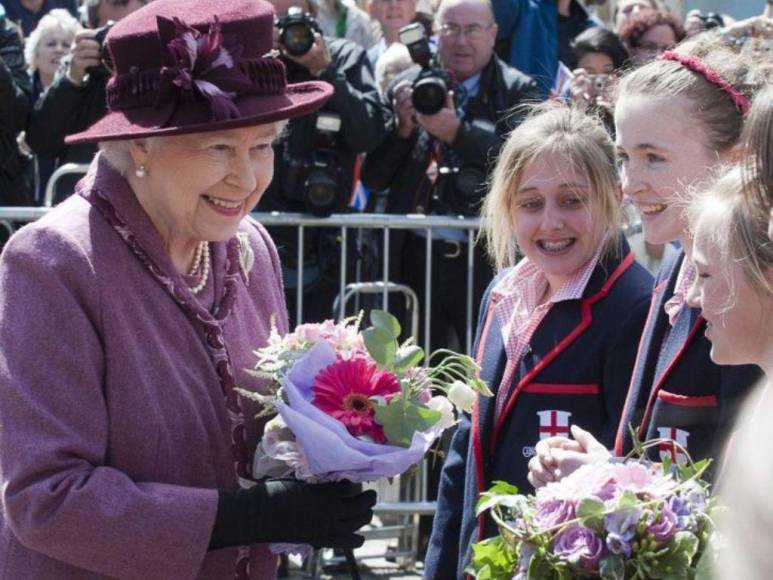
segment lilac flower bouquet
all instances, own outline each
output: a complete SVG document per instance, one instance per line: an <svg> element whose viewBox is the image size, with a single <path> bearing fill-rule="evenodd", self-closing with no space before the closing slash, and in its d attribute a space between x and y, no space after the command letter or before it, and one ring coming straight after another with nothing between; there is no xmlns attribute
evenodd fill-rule
<svg viewBox="0 0 773 580"><path fill-rule="evenodd" d="M500 535L475 544L470 572L476 579L537 580L560 580L572 578L601 578L607 580L618 580L658 578L681 579L695 578L707 574L701 557L706 551L713 528L711 515L715 501L709 497L708 485L700 479L708 465L708 461L677 466L668 461L661 465L642 460L629 459L623 462L586 465L558 482L551 483L537 490L536 496L519 495L515 487L504 482L496 482L490 490L482 494L476 510L479 515L488 510L498 526Z"/></svg>
<svg viewBox="0 0 773 580"><path fill-rule="evenodd" d="M445 429L455 424L457 411L470 411L477 393L490 396L489 387L478 377L479 367L470 357L445 350L433 352L428 361L443 357L436 366L421 366L425 352L410 341L398 343L401 330L398 321L387 312L375 310L370 312L371 328L360 331L361 316L336 323L303 324L283 337L273 330L266 347L256 351L257 363L250 373L267 381L267 390L261 393L238 390L241 395L261 403L263 410L258 416L275 415L266 425L255 455L253 466L253 478L292 476L310 482L347 480L363 482L398 476L418 463Z"/></svg>

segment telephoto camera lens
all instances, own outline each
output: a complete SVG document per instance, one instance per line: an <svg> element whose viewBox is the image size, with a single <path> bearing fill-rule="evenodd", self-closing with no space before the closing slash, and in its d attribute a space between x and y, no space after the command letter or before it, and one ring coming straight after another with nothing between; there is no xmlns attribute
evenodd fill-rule
<svg viewBox="0 0 773 580"><path fill-rule="evenodd" d="M445 104L448 88L445 80L438 76L434 76L419 77L413 85L412 102L413 106L420 114L431 115L435 114L441 110Z"/></svg>
<svg viewBox="0 0 773 580"><path fill-rule="evenodd" d="M312 170L307 179L305 187L305 201L308 209L313 215L324 217L330 215L338 202L338 185L334 177L329 172L316 169L318 170Z"/></svg>
<svg viewBox="0 0 773 580"><path fill-rule="evenodd" d="M281 18L277 21L276 26L279 30L279 41L283 48L289 55L297 57L302 56L309 52L314 44L314 34L318 27L314 19L308 14L304 13L302 9L298 7L291 7L288 11L287 16Z"/></svg>

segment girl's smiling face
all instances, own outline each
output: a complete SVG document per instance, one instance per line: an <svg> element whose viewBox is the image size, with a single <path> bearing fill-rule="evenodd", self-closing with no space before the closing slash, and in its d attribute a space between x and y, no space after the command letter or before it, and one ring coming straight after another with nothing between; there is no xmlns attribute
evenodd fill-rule
<svg viewBox="0 0 773 580"><path fill-rule="evenodd" d="M708 137L700 121L694 113L695 107L691 100L685 97L656 97L632 94L620 96L615 111L616 136L623 193L629 196L640 212L646 241L660 244L683 239L687 225L677 202L691 186L706 178L711 169L721 161L718 153L710 149Z"/></svg>
<svg viewBox="0 0 773 580"><path fill-rule="evenodd" d="M560 153L541 153L526 164L521 174L512 204L512 216L516 240L520 251L545 273L553 293L557 290L576 272L588 262L596 251L606 228L597 205L593 201L594 195L587 175L573 166Z"/></svg>
<svg viewBox="0 0 773 580"><path fill-rule="evenodd" d="M742 267L734 260L720 252L713 238L714 232L723 227L722 221L729 218L719 210L706 210L697 221L692 248L692 258L697 270L696 280L688 295L688 302L691 306L700 308L707 323L705 335L711 342L711 358L716 364L729 365L749 364L768 365L773 358L773 296L765 296L752 285Z"/></svg>

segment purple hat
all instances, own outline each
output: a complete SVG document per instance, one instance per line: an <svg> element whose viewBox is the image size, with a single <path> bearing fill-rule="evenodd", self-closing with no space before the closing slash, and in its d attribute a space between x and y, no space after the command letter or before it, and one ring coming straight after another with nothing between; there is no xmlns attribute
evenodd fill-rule
<svg viewBox="0 0 773 580"><path fill-rule="evenodd" d="M333 88L322 81L287 84L284 64L272 54L274 17L272 6L263 0L155 0L116 23L107 36L108 49L112 59L114 72L107 85L107 114L85 131L67 137L65 141L69 144L204 132L258 125L310 113L318 109L332 94Z"/></svg>

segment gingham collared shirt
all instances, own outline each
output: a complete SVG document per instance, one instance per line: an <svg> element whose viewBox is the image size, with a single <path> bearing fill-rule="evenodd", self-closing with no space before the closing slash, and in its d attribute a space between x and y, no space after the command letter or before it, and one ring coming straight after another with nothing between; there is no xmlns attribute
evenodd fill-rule
<svg viewBox="0 0 773 580"><path fill-rule="evenodd" d="M548 281L543 271L527 258L522 259L492 290L492 297L496 302L493 313L502 331L507 359L505 370L496 396L495 419L498 419L509 397L515 372L528 349L532 336L554 303L581 298L590 278L598 262L605 244L602 242L592 258L568 280L561 287L547 302L539 303L548 288Z"/></svg>
<svg viewBox="0 0 773 580"><path fill-rule="evenodd" d="M668 316L670 326L673 327L679 314L686 303L687 295L697 276L697 272L692 262L685 257L680 268L676 281L674 294L664 305L664 309Z"/></svg>

